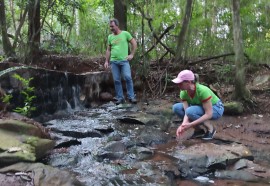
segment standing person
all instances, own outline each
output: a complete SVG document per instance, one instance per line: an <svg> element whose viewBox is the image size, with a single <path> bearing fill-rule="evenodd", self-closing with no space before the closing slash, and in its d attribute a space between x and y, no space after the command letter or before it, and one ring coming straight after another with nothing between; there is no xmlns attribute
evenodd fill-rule
<svg viewBox="0 0 270 186"><path fill-rule="evenodd" d="M106 52L106 60L104 66L106 68L108 68L110 62L113 76L117 102L116 103L117 105L125 102L121 80L122 76L126 82L127 96L130 102L136 104L137 102L134 92L133 81L131 75L131 70L130 66L129 61L133 59L137 46L136 40L133 38L129 32L120 30L119 23L117 19L112 19L109 23L110 29L112 33L108 37L108 46ZM128 52L129 42L131 45L131 51L129 55Z"/></svg>
<svg viewBox="0 0 270 186"><path fill-rule="evenodd" d="M224 111L224 107L222 101L214 94L212 90L205 86L197 82L196 83L196 78L193 72L189 70L183 70L178 74L177 78L171 80L178 85L180 89L180 98L182 101L182 103L177 103L173 105L172 109L175 114L182 119L183 119L182 123L178 128L176 132L177 137L183 134L183 132L189 128L197 126L202 124L208 129L201 139L208 140L212 139L216 132L216 131L212 124L209 123L208 120L217 120L222 116Z"/></svg>

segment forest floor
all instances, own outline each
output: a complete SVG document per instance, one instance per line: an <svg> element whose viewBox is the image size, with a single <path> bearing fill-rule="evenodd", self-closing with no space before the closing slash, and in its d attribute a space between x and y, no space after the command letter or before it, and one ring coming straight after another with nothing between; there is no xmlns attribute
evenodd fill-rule
<svg viewBox="0 0 270 186"><path fill-rule="evenodd" d="M246 145L252 150L258 150L270 153L270 104L270 82L269 84L270 69L269 65L259 65L251 68L247 66L246 77L248 89L251 91L255 107L246 108L245 112L240 115L225 115L216 123L217 133L215 137L242 143ZM71 72L78 74L88 72L103 71L104 58L94 58L90 59L76 56L61 56L54 55L43 57L39 63L34 65L49 69ZM224 73L227 66L228 65L222 61L207 61L202 63L198 63L188 67L200 75L200 81L205 82L222 98L223 102L230 101L233 90L233 83L225 83L226 78L234 78L234 74L223 73L223 78L214 68L214 64L220 65ZM159 78L166 68L168 76L176 76L180 70L180 69L171 68L167 63L162 65L157 68L157 64L150 64L151 69L145 81L147 82L148 88L145 89L150 100L160 101L160 107L168 108L168 105L172 105L175 101L179 101L178 97L179 93L177 86L168 83L167 88L163 96L152 95L159 91L154 90L160 80ZM269 158L258 155L257 160L255 155L255 160L259 163L263 163L270 166L270 162ZM268 82L260 85L260 78L254 86L254 82L257 77L268 76ZM135 88L139 102L138 104L143 104L142 93L143 89L137 90ZM134 84L141 80L134 74ZM222 67L220 63L224 63ZM145 86L144 82L142 85Z"/></svg>

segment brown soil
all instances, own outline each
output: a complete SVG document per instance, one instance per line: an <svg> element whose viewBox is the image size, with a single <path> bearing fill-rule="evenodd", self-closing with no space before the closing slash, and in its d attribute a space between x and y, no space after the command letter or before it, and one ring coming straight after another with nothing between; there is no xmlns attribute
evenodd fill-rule
<svg viewBox="0 0 270 186"><path fill-rule="evenodd" d="M260 74L270 74L270 70L269 65L261 65L254 68L247 67L247 77L248 87L251 91L255 107L249 107L242 116L232 116L224 115L221 119L216 122L217 130L218 131L216 137L218 138L240 142L248 146L257 153L256 149L265 152L267 157L267 152L270 152L270 130L269 126L270 122L270 85L268 81L267 87L252 86L252 81ZM41 67L55 70L66 71L76 73L80 73L98 71L104 70L103 65L105 58L100 58L88 59L83 57L65 56L44 56L37 65ZM220 79L213 69L213 64L215 63L209 61L202 64L192 66L191 69L192 69L200 74L200 81L205 82L221 97L223 101L230 101L230 96L232 92L233 88L232 84L221 84L221 82L217 85L217 79ZM166 107L173 104L174 101L178 101L178 92L177 87L173 85L168 85L167 89L166 96L159 97L150 94L155 92L148 91L149 99L153 98L163 100L164 102L164 97L166 103L162 105ZM159 70L153 65L152 69L149 73L147 84L150 86L159 81L160 73L165 71ZM168 69L170 74L174 76L177 75L179 69L172 68L165 64L158 69ZM268 161L267 165L270 165L269 160L265 159L263 154L255 154L255 161L257 156L258 161ZM140 100L142 93L137 90L137 94ZM134 76L134 82L138 82L137 76ZM219 63L219 65L224 62L217 61L216 64ZM235 77L231 74L225 74L228 76ZM145 87L145 84L141 85Z"/></svg>
<svg viewBox="0 0 270 186"><path fill-rule="evenodd" d="M77 74L88 72L93 72L100 71L104 70L103 65L105 58L86 58L82 56L72 56L64 55L66 56L52 55L45 55L36 63L32 65L48 69L60 71L65 71Z"/></svg>

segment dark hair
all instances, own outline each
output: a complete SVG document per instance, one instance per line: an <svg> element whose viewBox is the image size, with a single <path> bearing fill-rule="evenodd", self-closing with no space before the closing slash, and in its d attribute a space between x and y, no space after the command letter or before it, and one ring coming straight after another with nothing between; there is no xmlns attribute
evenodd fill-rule
<svg viewBox="0 0 270 186"><path fill-rule="evenodd" d="M119 22L118 19L114 18L110 20L110 23L114 22L116 26L119 26Z"/></svg>
<svg viewBox="0 0 270 186"><path fill-rule="evenodd" d="M195 73L194 76L194 82L198 82L199 80L199 75Z"/></svg>

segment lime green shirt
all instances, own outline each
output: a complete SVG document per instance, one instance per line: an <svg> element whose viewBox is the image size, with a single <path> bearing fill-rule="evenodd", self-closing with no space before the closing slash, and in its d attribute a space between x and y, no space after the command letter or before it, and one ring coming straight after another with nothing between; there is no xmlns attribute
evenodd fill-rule
<svg viewBox="0 0 270 186"><path fill-rule="evenodd" d="M185 90L180 91L180 99L187 102L192 105L202 105L202 103L207 101L210 100L211 100L213 106L215 104L219 101L219 98L215 95L211 89L206 86L202 85L203 84L196 83L195 86L195 94L192 96L188 95L188 92Z"/></svg>
<svg viewBox="0 0 270 186"><path fill-rule="evenodd" d="M128 55L128 47L129 41L133 38L129 32L125 31L121 31L121 33L117 35L111 34L108 37L108 45L112 46L111 47L111 50L110 61L119 61L126 60L126 58Z"/></svg>

